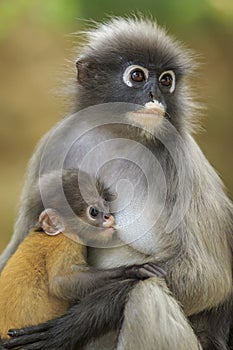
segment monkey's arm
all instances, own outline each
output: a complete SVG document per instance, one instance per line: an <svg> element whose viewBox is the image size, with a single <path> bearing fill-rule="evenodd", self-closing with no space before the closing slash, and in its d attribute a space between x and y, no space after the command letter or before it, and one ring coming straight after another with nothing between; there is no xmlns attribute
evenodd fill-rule
<svg viewBox="0 0 233 350"><path fill-rule="evenodd" d="M29 162L28 166L27 175L23 190L21 194L20 200L20 204L18 208L17 218L14 226L14 230L13 234L9 243L3 252L0 256L0 271L1 271L10 257L16 250L18 246L31 229L36 223L37 217L35 214L36 207L41 205L41 198L38 199L38 203L32 207L30 198L31 194L31 189L34 185L39 175L40 163L41 156L42 154L50 133L47 133L41 140L38 145L35 152Z"/></svg>
<svg viewBox="0 0 233 350"><path fill-rule="evenodd" d="M138 283L132 290L128 301L124 310L124 319L118 340L117 350L155 350L171 349L174 350L201 350L202 348L199 342L176 299L171 294L164 281L155 278L151 278L142 283Z"/></svg>
<svg viewBox="0 0 233 350"><path fill-rule="evenodd" d="M161 277L165 277L165 271L158 267L153 263L147 263L140 265L122 266L110 269L95 269L87 265L86 260L86 247L70 239L63 234L47 240L47 244L51 245L51 250L48 248L48 254L46 258L46 265L48 276L50 293L59 298L73 302L78 299L83 298L88 293L117 280L123 280L131 278L138 279L143 279L155 276Z"/></svg>
<svg viewBox="0 0 233 350"><path fill-rule="evenodd" d="M88 295L79 303L74 306L63 316L37 326L22 329L8 332L11 335L17 335L17 337L3 342L5 348L14 348L22 345L24 350L48 349L53 350L70 350L81 347L91 340L99 337L113 330L119 329L122 323L125 304L130 291L137 282L137 280L132 279L123 281L106 284L103 288L99 289Z"/></svg>
<svg viewBox="0 0 233 350"><path fill-rule="evenodd" d="M59 298L68 300L72 302L80 298L83 298L86 294L91 292L106 285L106 283L111 283L118 280L133 279L145 279L151 277L157 276L161 278L165 276L165 271L158 267L152 263L147 263L147 264L128 266L123 266L116 268L105 270L98 270L91 268L87 266L76 266L75 268L76 272L72 274L60 276L62 275L53 276L53 278L50 278L50 291Z"/></svg>
<svg viewBox="0 0 233 350"><path fill-rule="evenodd" d="M90 341L100 337L111 331L119 330L124 322L123 333L121 333L117 349L122 350L140 349L152 350L156 349L160 350L164 349L183 350L197 350L201 348L189 324L176 301L170 294L164 281L155 277L139 283L135 280L118 281L113 283L108 284L85 297L80 303L74 306L63 316L40 325L18 330L10 330L9 335L16 337L3 342L5 348L12 349L18 346L23 346L23 350L44 350L48 349L53 350L69 350L76 349L85 345ZM134 336L142 329L146 331L145 336L138 341L138 337ZM167 331L167 338L160 335ZM126 317L124 320L124 312L126 304ZM145 294L149 291L148 298L145 299ZM135 312L135 302L139 312ZM155 311L152 318L151 310ZM148 323L152 320L152 324Z"/></svg>

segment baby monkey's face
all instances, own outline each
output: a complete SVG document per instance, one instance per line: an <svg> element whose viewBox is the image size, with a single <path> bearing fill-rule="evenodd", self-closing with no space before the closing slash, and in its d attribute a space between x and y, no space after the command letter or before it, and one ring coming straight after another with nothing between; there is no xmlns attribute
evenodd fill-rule
<svg viewBox="0 0 233 350"><path fill-rule="evenodd" d="M77 206L79 210L76 211L76 215L83 221L83 226L80 222L79 231L79 236L87 242L92 242L106 243L115 238L116 234L114 234L116 230L115 225L115 219L111 212L110 207L111 203L115 200L115 194L111 193L101 182L97 181L98 182L93 181L89 183L81 183L83 191L79 197L79 205Z"/></svg>
<svg viewBox="0 0 233 350"><path fill-rule="evenodd" d="M97 201L93 204L87 205L85 211L85 215L83 218L85 222L92 226L95 230L90 229L89 231L89 235L96 235L95 239L99 239L99 240L103 239L104 241L107 240L111 239L114 233L115 229L115 221L114 216L110 213L108 204L104 199L100 199L102 200Z"/></svg>
<svg viewBox="0 0 233 350"><path fill-rule="evenodd" d="M107 204L101 205L100 207L99 202L95 204L89 205L86 209L86 216L87 220L91 225L106 229L113 228L114 224L115 224L115 220L112 214L109 213L109 209Z"/></svg>
<svg viewBox="0 0 233 350"><path fill-rule="evenodd" d="M104 247L116 239L115 221L114 217L110 212L108 202L101 198L96 200L92 198L92 204L83 202L78 215L76 213L76 220L68 221L67 222L65 234L75 240L78 238L82 240L85 245L92 246Z"/></svg>

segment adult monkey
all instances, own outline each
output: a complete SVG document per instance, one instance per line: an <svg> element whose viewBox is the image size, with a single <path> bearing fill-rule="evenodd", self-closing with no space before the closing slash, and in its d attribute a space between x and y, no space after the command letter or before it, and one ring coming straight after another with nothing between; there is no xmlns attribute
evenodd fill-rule
<svg viewBox="0 0 233 350"><path fill-rule="evenodd" d="M227 350L230 322L230 306L232 290L232 205L224 193L222 183L199 149L191 135L194 107L188 86L188 77L194 65L190 53L184 50L178 43L171 40L156 24L140 19L114 19L105 25L101 25L88 34L89 41L77 63L78 69L78 96L77 111L91 105L107 102L127 102L141 104L140 108L129 106L123 110L126 122L133 125L126 128L123 121L119 119L122 124L114 124L120 111L114 112L114 106L101 107L99 111L105 121L107 113L110 125L97 127L92 122L92 109L88 110L77 123L80 131L85 124L85 117L91 116L88 122L92 130L84 135L73 145L65 160L65 167L79 166L86 151L87 142L92 142L92 146L97 146L99 142L111 140L115 137L133 140L130 142L111 142L108 151L100 153L106 161L106 155L113 155L115 150L126 158L130 153L134 164L129 167L127 160L119 160L103 167L103 174L111 182L117 182L121 176L130 180L139 191L134 193L134 204L143 201L145 194L149 188L149 201L145 206L147 214L135 223L124 228L119 233L121 240L130 245L107 250L89 249L89 262L95 266L106 268L125 263L154 261L167 270L167 284L181 304L205 350ZM159 284L157 280L152 279L136 285L130 295L125 312L125 318L119 338L118 349L193 349L198 349L198 341L194 338L188 323L183 317L179 306L167 291L165 286ZM50 141L51 133L43 139L32 160L13 239L1 258L2 266L22 239L22 235L34 222L33 210L27 204L31 185L39 175L41 157L46 149L46 143ZM38 343L41 349L62 349L69 348L69 344L63 341L73 337L74 330L68 328L64 320L55 324L55 329L50 329L48 338L41 336L42 342ZM54 168L54 159L62 152L60 140L65 139L64 128L50 150L50 156L45 160L47 172ZM112 349L114 345L110 337L92 345L96 349ZM136 164L137 159L141 160L151 186L146 187L145 180ZM126 216L127 210L134 210L140 206L130 205L119 214L119 221ZM163 180L161 169L166 181L166 195L160 191ZM96 161L92 159L84 170L91 170L90 163L94 170ZM65 330L67 338L58 338L63 326ZM151 163L150 153L158 160L159 165ZM71 310L66 319L74 319L75 315ZM137 224L141 232L148 233L142 238L137 231ZM148 151L142 151L142 146L135 145L135 141L141 143ZM36 345L31 345L27 349L37 349ZM71 129L76 130L74 121ZM154 314L150 313L152 309L156 310ZM106 291L101 291L103 298ZM85 300L81 304L85 307Z"/></svg>

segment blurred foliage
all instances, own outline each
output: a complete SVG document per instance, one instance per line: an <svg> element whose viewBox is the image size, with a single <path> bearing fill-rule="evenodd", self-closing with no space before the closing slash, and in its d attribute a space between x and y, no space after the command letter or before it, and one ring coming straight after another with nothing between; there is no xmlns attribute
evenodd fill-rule
<svg viewBox="0 0 233 350"><path fill-rule="evenodd" d="M158 23L166 27L170 33L188 44L187 46L203 56L200 76L195 77L198 98L207 104L208 108L202 124L207 131L198 135L198 141L211 163L217 168L228 188L231 195L233 194L232 153L233 140L232 135L233 122L232 111L233 106L232 93L233 73L232 69L233 55L233 0L119 0L114 2L107 0L0 0L0 72L1 76L0 95L1 132L0 136L1 176L0 185L1 197L0 206L2 233L0 237L0 250L4 248L11 234L15 212L15 208L22 186L26 165L36 143L42 135L64 115L65 109L62 93L54 98L61 86L70 74L74 79L76 74L74 62L75 57L71 57L71 42L65 35L87 27L89 19L100 21L105 20L110 15L127 15L141 13L157 19ZM75 41L78 47L79 36Z"/></svg>
<svg viewBox="0 0 233 350"><path fill-rule="evenodd" d="M79 18L101 20L107 16L112 15L126 15L134 13L141 13L147 15L152 15L169 28L170 26L184 29L185 25L208 24L217 22L232 29L233 25L233 0L175 0L143 0L120 0L113 2L106 0L87 1L85 0L41 0L0 0L0 32L3 36L9 29L17 26L17 22L23 16L27 15L32 17L34 21L55 26L55 27L60 28L64 26L71 26Z"/></svg>

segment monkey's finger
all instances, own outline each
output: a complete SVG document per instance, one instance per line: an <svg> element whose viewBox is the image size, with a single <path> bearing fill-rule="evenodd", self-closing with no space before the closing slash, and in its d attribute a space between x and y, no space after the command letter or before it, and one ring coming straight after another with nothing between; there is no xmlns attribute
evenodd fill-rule
<svg viewBox="0 0 233 350"><path fill-rule="evenodd" d="M149 266L143 266L139 268L139 276L142 278L147 278L156 276L160 278L164 278L165 275L164 275L163 271L161 271L158 269L153 268Z"/></svg>
<svg viewBox="0 0 233 350"><path fill-rule="evenodd" d="M31 334L40 332L48 330L50 327L50 325L46 323L44 324L42 324L34 326L17 329L9 329L8 331L8 335L13 338L13 337L17 337L25 335L29 335Z"/></svg>
<svg viewBox="0 0 233 350"><path fill-rule="evenodd" d="M153 269L149 269L145 267L140 267L138 270L138 274L140 278L147 278L154 277L156 276L160 278L164 278L164 273L163 275L160 271L156 271Z"/></svg>
<svg viewBox="0 0 233 350"><path fill-rule="evenodd" d="M160 267L153 263L147 263L143 265L145 269L146 268L149 271L153 273L155 273L153 274L159 277L165 277L166 275L166 271Z"/></svg>
<svg viewBox="0 0 233 350"><path fill-rule="evenodd" d="M3 345L2 341L0 339L0 350L4 350L5 348Z"/></svg>
<svg viewBox="0 0 233 350"><path fill-rule="evenodd" d="M138 270L138 277L143 278L141 279L146 279L152 277L156 276L155 275L154 272L152 272L147 269L143 267L140 267Z"/></svg>
<svg viewBox="0 0 233 350"><path fill-rule="evenodd" d="M37 342L48 339L47 338L47 333L40 332L42 333L38 333L29 335L23 335L18 337L3 341L3 345L5 349L12 349L18 346L24 346L28 344L33 345L32 343L35 343L36 346Z"/></svg>

